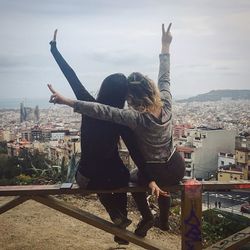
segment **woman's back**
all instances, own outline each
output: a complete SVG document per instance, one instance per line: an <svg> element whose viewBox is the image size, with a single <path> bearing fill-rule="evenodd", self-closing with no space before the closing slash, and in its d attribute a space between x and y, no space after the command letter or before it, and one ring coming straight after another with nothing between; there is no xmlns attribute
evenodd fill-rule
<svg viewBox="0 0 250 250"><path fill-rule="evenodd" d="M146 161L160 161L164 159L168 159L171 154L173 149L172 140L172 119L162 110L161 118L157 118L152 115L147 113L140 114L140 121L134 131L135 133L138 144L143 156Z"/></svg>
<svg viewBox="0 0 250 250"><path fill-rule="evenodd" d="M118 147L117 145L119 140L119 125L104 121L92 118L88 116L82 115L81 136L81 157L79 165L79 171L85 176L95 180L96 184L105 186L105 182L107 179L116 181L120 179L120 185L123 185L121 178L128 183L128 172L119 156ZM127 86L127 80L125 76L121 74L114 74L105 78L102 84L98 95L97 100L86 90L78 78L74 71L65 60L57 49L55 39L51 43L51 52L70 85L78 100L83 100L93 102L106 103L113 106L123 107L125 99Z"/></svg>
<svg viewBox="0 0 250 250"><path fill-rule="evenodd" d="M173 151L172 138L172 98L169 90L170 84L169 74L170 62L170 55L166 53L164 54L160 54L160 68L158 80L158 85L160 92L160 97L162 104L161 118L157 118L148 112L141 112L134 109L121 109L97 103L74 101L74 108L75 111L100 120L109 121L129 127L134 131L137 141L138 146L141 151L143 156L146 161L167 161ZM136 81L129 84L139 86L140 82Z"/></svg>

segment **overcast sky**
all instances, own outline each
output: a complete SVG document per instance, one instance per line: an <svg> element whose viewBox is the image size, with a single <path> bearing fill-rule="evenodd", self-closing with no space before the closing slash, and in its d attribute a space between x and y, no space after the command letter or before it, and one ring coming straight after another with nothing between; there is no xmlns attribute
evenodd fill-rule
<svg viewBox="0 0 250 250"><path fill-rule="evenodd" d="M249 89L250 70L250 0L244 0L177 0L173 1L161 0L56 0L0 0L0 98L34 98L49 97L50 94L45 84L52 83L57 90L68 96L73 96L72 92L50 53L49 45L54 29L58 27L58 48L88 90L96 92L104 78L111 73L121 72L127 75L134 71L140 71L156 81L158 70L158 55L160 51L161 23L167 23L172 22L171 72L172 92L174 97L190 96L216 89Z"/></svg>

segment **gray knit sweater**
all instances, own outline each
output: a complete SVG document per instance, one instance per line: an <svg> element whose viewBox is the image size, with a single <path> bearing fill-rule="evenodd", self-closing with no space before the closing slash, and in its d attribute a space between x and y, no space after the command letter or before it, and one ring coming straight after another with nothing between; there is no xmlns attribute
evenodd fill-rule
<svg viewBox="0 0 250 250"><path fill-rule="evenodd" d="M172 97L170 91L170 54L160 54L160 66L158 80L158 85L163 103L162 111L159 119L148 113L141 113L131 108L125 109L121 109L102 104L92 102L80 101L76 101L74 105L74 111L98 119L109 121L130 127L134 132L140 149L144 157L147 162L163 162L167 161L173 152L172 135Z"/></svg>

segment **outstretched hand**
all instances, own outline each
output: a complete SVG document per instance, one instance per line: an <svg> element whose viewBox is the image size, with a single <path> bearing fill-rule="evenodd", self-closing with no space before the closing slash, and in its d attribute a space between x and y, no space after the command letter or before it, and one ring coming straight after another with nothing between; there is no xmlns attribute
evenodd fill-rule
<svg viewBox="0 0 250 250"><path fill-rule="evenodd" d="M165 196L165 197L169 196L169 193L160 189L158 185L157 185L155 181L151 181L149 184L149 188L151 189L151 194L156 196L158 199L160 195Z"/></svg>
<svg viewBox="0 0 250 250"><path fill-rule="evenodd" d="M74 103L74 101L63 96L54 90L54 89L51 84L47 84L48 87L52 94L49 101L50 103L59 104L63 104L73 107Z"/></svg>
<svg viewBox="0 0 250 250"><path fill-rule="evenodd" d="M169 47L172 41L172 36L170 31L172 24L173 23L170 23L167 29L167 31L165 31L165 27L163 23L162 26L162 53L168 53L169 51Z"/></svg>

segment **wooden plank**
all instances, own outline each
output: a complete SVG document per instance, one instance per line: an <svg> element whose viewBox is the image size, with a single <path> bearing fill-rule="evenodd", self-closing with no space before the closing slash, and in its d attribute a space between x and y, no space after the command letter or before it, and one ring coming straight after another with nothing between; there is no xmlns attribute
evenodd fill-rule
<svg viewBox="0 0 250 250"><path fill-rule="evenodd" d="M220 241L205 249L206 250L233 250L238 249L243 246L250 241L250 227L248 227Z"/></svg>
<svg viewBox="0 0 250 250"><path fill-rule="evenodd" d="M28 195L48 195L69 194L83 194L104 193L113 193L134 192L141 192L150 191L148 187L138 186L130 184L128 187L118 188L120 189L104 190L90 190L80 189L76 184L72 186L73 187L69 189L61 188L61 184L57 184L59 185L33 185L11 186L0 186L0 196L7 196ZM172 186L170 187L164 187L163 189L171 192L175 191L180 190L181 186Z"/></svg>
<svg viewBox="0 0 250 250"><path fill-rule="evenodd" d="M72 217L100 229L112 234L116 235L124 239L129 241L146 249L153 250L160 249L164 249L160 247L159 247L153 242L148 240L148 239L138 237L134 234L127 230L121 229L116 226L112 223L109 222L90 213L82 210L66 203L58 200L49 196L33 196L32 199L45 205ZM166 249L168 248L164 247L165 250L168 250Z"/></svg>
<svg viewBox="0 0 250 250"><path fill-rule="evenodd" d="M15 207L29 199L30 199L30 197L22 196L18 197L16 197L10 201L9 201L6 203L0 206L0 214L1 214Z"/></svg>
<svg viewBox="0 0 250 250"><path fill-rule="evenodd" d="M250 181L248 180L238 180L236 181L223 182L219 181L203 181L201 182L203 189L203 191L210 190L219 190L236 189L250 189Z"/></svg>
<svg viewBox="0 0 250 250"><path fill-rule="evenodd" d="M202 210L202 187L200 182L193 180L191 180L185 183L184 188L182 192L181 215L182 229L181 231L182 235L182 250L201 250L202 248L201 226Z"/></svg>
<svg viewBox="0 0 250 250"><path fill-rule="evenodd" d="M51 185L31 185L9 186L0 186L0 196L6 196L29 195L46 195L69 194L82 194L105 193L113 193L113 192L117 193L128 192L140 192L151 191L146 187L140 186L130 183L128 187L110 190L88 190L80 189L76 184L71 187L73 188L67 189L62 189L61 184ZM204 191L209 190L215 190L236 189L250 189L250 181L233 181L229 182L209 181L202 181L201 183ZM179 185L167 187L162 187L162 189L172 192L174 192L182 189L183 184L179 184Z"/></svg>

